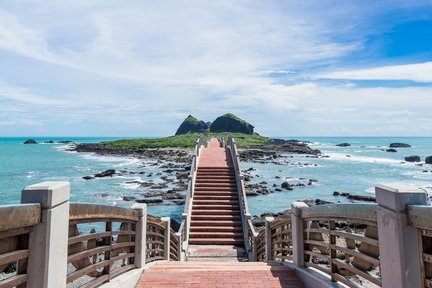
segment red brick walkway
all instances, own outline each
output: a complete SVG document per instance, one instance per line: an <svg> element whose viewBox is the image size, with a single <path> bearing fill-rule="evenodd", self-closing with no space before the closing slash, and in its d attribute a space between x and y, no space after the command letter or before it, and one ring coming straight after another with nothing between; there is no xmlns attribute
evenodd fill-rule
<svg viewBox="0 0 432 288"><path fill-rule="evenodd" d="M304 287L293 270L289 268L276 263L269 264L261 262L163 262L156 264L152 267L144 272L136 288L166 288L188 287L215 288L221 287L226 288L279 288L300 288Z"/></svg>
<svg viewBox="0 0 432 288"><path fill-rule="evenodd" d="M206 148L202 149L199 162L199 167L232 167L232 163L226 150L220 147L220 142L216 138L212 138L209 142Z"/></svg>

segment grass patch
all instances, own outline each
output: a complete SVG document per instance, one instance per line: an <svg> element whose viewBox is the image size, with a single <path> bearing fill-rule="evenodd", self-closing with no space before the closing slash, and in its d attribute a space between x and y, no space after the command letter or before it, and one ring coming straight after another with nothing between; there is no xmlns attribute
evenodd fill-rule
<svg viewBox="0 0 432 288"><path fill-rule="evenodd" d="M202 134L196 133L189 133L180 135L161 138L157 138L147 139L143 138L139 139L125 139L121 140L111 141L102 142L102 144L112 147L133 148L195 148L195 143L199 136L203 135L208 138L222 136L224 136L225 141L227 140L229 135L233 135L234 138L238 147L242 147L255 145L262 144L270 140L270 138L265 137L254 134L230 133L213 133L207 132Z"/></svg>

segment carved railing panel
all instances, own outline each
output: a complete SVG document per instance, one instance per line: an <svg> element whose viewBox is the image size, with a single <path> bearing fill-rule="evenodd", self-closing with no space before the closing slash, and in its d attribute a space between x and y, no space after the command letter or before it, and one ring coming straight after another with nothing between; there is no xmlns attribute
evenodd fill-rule
<svg viewBox="0 0 432 288"><path fill-rule="evenodd" d="M166 225L163 221L158 218L148 215L147 218L147 229L146 236L147 234L146 245L146 263L153 262L153 261L162 260L165 258L164 251L164 244Z"/></svg>
<svg viewBox="0 0 432 288"><path fill-rule="evenodd" d="M420 250L419 256L422 270L421 273L422 281L424 286L422 287L428 288L432 287L432 208L429 206L408 206L408 214L409 224L417 229L418 233L418 238Z"/></svg>
<svg viewBox="0 0 432 288"><path fill-rule="evenodd" d="M266 246L265 239L265 230L263 229L259 231L255 241L256 245L256 261L265 261L265 244Z"/></svg>
<svg viewBox="0 0 432 288"><path fill-rule="evenodd" d="M139 219L135 210L100 205L84 204L71 204L69 227L68 254L68 267L67 282L70 287L82 286L89 287L95 287L108 281L118 275L122 273L135 268L134 262L135 252L135 236L136 224Z"/></svg>
<svg viewBox="0 0 432 288"><path fill-rule="evenodd" d="M179 238L176 233L171 227L170 229L170 260L175 261L179 261L180 243Z"/></svg>
<svg viewBox="0 0 432 288"><path fill-rule="evenodd" d="M292 235L291 218L291 214L287 214L279 217L271 223L270 227L271 235L271 248L272 260L279 261L292 261Z"/></svg>
<svg viewBox="0 0 432 288"><path fill-rule="evenodd" d="M4 206L0 207L0 273L2 273L2 278L0 278L0 288L13 287L23 288L27 286L27 264L30 250L29 243L29 239L31 236L32 227L40 222L41 209L39 204L25 204L23 205L18 205Z"/></svg>
<svg viewBox="0 0 432 288"><path fill-rule="evenodd" d="M302 212L302 218L304 218L304 254L306 267L312 267L330 275L333 280L341 282L350 287L361 287L367 284L370 287L381 287L378 233L375 213L376 205L361 205L327 205L305 208Z"/></svg>

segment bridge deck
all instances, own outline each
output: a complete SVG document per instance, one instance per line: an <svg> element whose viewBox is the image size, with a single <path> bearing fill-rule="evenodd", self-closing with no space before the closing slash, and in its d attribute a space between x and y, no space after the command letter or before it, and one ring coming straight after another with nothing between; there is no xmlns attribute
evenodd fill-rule
<svg viewBox="0 0 432 288"><path fill-rule="evenodd" d="M207 288L211 287L236 288L269 288L300 288L304 287L292 269L277 263L270 264L261 262L231 263L233 262L162 262L156 264L144 272L142 277L136 288L145 288L149 287L156 288L198 287Z"/></svg>

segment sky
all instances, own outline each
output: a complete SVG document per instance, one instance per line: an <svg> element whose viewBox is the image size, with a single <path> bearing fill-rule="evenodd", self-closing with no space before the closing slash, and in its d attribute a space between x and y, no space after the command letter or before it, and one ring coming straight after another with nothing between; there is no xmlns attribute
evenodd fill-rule
<svg viewBox="0 0 432 288"><path fill-rule="evenodd" d="M183 119L190 114L205 121L211 121L221 114L233 113L253 124L256 132L268 136L432 136L432 2L428 0L356 1L302 0L242 1L211 1L81 0L68 1L2 0L0 4L0 136L172 136Z"/></svg>

